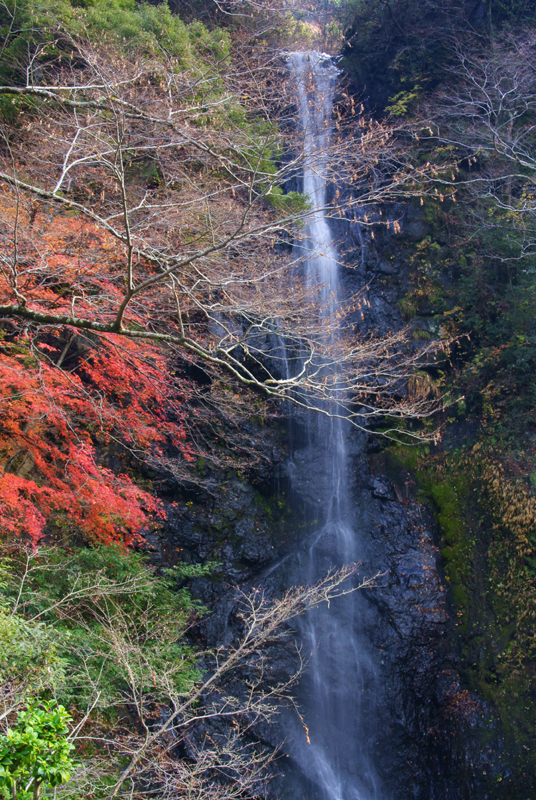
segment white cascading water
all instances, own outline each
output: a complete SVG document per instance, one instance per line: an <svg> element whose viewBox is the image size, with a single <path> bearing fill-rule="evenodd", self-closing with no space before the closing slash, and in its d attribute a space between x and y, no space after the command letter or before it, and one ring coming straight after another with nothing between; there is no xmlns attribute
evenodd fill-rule
<svg viewBox="0 0 536 800"><path fill-rule="evenodd" d="M379 782L373 765L375 672L359 630L364 603L358 592L343 597L310 613L302 624L300 635L311 655L299 690L304 722L289 737L288 752L304 779L302 787L292 791L293 797L321 798L325 800L380 800ZM304 144L303 190L313 205L301 240L295 247L302 251L308 288L318 304L318 317L331 346L336 345L335 317L338 304L338 267L337 254L326 215L326 190L332 106L338 72L329 56L315 52L288 53L288 62L295 80L298 109ZM351 460L347 451L349 427L344 420L310 412L307 422L308 441L302 452L310 453L302 461L316 464L311 474L312 490L321 500L311 517L317 517L319 526L311 536L309 548L301 555L296 578L298 582L315 581L326 573L327 569L359 560L361 547L356 531L356 510L351 499L352 479ZM291 469L299 469L299 452Z"/></svg>

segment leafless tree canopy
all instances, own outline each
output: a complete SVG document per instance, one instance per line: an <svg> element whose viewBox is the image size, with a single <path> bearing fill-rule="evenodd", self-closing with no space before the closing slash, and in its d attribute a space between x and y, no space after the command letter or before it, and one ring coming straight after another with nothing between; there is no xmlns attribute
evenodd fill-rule
<svg viewBox="0 0 536 800"><path fill-rule="evenodd" d="M173 61L105 55L62 34L61 49L73 57L47 66L35 52L26 70L26 85L0 87L0 93L26 105L12 130L5 127L1 157L2 204L1 315L38 326L66 326L164 343L231 374L240 381L269 395L349 417L361 425L364 417L385 414L418 418L430 414L440 401L408 396L403 386L414 369L431 361L433 347L415 353L403 331L382 339L360 337L344 320L362 301L353 297L332 322L343 332L335 338L324 335L314 299L301 287L299 250L290 251L289 243L298 238L309 209L302 197L282 194L284 182L301 171L301 136L294 121L294 98L283 60L277 53L261 58L246 47L231 65L228 56L194 71L184 71ZM393 130L367 121L348 98L347 109L339 110L329 156L331 181L354 187L339 209L337 202L327 211L335 216L388 198L415 195L429 167L414 165ZM295 367L293 374L284 376L281 367L281 342Z"/></svg>
<svg viewBox="0 0 536 800"><path fill-rule="evenodd" d="M529 31L520 36L504 36L496 40L492 49L484 52L458 44L451 68L452 81L448 88L438 91L427 104L422 120L441 147L450 149L462 168L449 184L451 189L460 188L472 195L474 202L468 204L478 229L509 231L509 238L514 244L509 255L503 254L502 260L525 258L533 254L536 230L533 185L536 172L535 148L536 78L535 60L536 50L536 35Z"/></svg>

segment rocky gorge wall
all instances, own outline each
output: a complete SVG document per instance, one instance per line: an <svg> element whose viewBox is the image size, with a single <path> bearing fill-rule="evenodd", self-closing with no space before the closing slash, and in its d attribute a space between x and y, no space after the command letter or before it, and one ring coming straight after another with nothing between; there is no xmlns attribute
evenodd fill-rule
<svg viewBox="0 0 536 800"><path fill-rule="evenodd" d="M370 626L370 639L378 650L384 672L386 742L378 748L386 754L386 785L393 798L494 798L502 773L509 771L502 760L504 738L499 719L491 704L464 685L461 675L455 614L443 568L440 533L432 506L424 504L414 473L386 441L371 435L367 445L368 484L361 489L369 494L370 523L369 534L371 563L388 573L388 586L369 594L370 602L376 606L376 619ZM369 227L357 232L354 221L334 220L346 269L345 281L349 295L367 284L368 310L364 321L355 320L360 331L373 330L383 334L408 325L403 315L403 300L412 286L412 259L416 246L434 231L420 205L415 201L381 208L372 238ZM440 334L436 308L423 306L411 321L415 341Z"/></svg>
<svg viewBox="0 0 536 800"><path fill-rule="evenodd" d="M378 800L476 800L491 797L489 785L501 772L501 732L491 706L461 684L453 618L441 562L438 533L433 512L417 499L417 487L411 472L385 455L386 442L376 435L355 431L350 436L352 504L363 544L362 575L381 574L376 587L364 591L357 625L369 643L376 678L370 688L379 720L365 735L373 736L382 787ZM238 636L239 590L257 587L275 595L289 587L299 555L308 548L313 522L322 516L323 499L316 490L322 478L315 475L315 452L297 416L291 423L263 426L252 420L250 433L259 439L269 457L263 470L246 477L232 470L211 477L211 491L201 485L186 494L176 490L177 505L169 510L167 522L153 543L167 563L180 556L195 563L219 562L211 576L192 580L192 590L210 610L197 633L210 648ZM427 234L427 224L418 206L410 203L381 210L401 225L399 235L379 225L373 241L369 230L347 219L331 222L343 263L342 291L349 296L366 285L367 315L354 321L361 332L372 330L381 335L405 325L399 304L410 282L407 253ZM291 751L271 785L271 797L321 799L314 786L305 786ZM266 654L265 680L267 687L292 676L299 664L293 645L279 645ZM268 747L277 746L288 733L288 710L282 710L279 721L257 727L252 734ZM417 328L434 333L433 313L415 319Z"/></svg>
<svg viewBox="0 0 536 800"><path fill-rule="evenodd" d="M374 732L379 771L383 782L381 800L459 800L488 797L488 776L500 774L500 732L491 707L462 685L458 672L454 622L449 605L447 586L442 571L437 529L432 511L417 500L417 487L411 472L386 458L381 437L355 431L351 436L353 507L364 544L362 575L382 574L377 587L364 592L359 625L368 639L378 675L373 687L380 718ZM257 474L247 478L231 471L212 477L210 491L201 486L188 492L168 514L167 523L153 542L167 563L179 557L195 563L219 562L212 575L191 581L192 590L210 610L197 633L210 648L237 636L238 590L258 587L275 594L287 588L295 561L308 546L312 520L321 515L322 499L313 495L308 487L315 486L315 451L307 442L298 420L293 422L292 437L284 424L264 427L252 421L251 432L262 440L271 461ZM381 248L371 251L369 241L365 263L351 264L351 254L357 252L352 234L341 222L336 233L343 246L347 267L344 280L348 293L367 279L368 323L380 331L404 324L397 303L404 286L403 257L392 269L399 279L385 287L386 273ZM265 675L267 685L291 677L298 665L295 647L279 645L268 654ZM273 795L300 797L295 767L288 758L283 766L286 778L276 777L272 784ZM255 735L268 746L277 746L285 737L285 716L279 722L256 729ZM289 463L291 455L294 470L292 498L289 493ZM408 229L425 223L409 216ZM403 255L404 223L397 243ZM314 798L314 787L308 787L308 797Z"/></svg>

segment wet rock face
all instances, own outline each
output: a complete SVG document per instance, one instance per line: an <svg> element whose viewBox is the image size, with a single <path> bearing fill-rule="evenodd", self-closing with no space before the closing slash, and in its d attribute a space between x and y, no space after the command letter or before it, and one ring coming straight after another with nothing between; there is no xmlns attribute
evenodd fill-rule
<svg viewBox="0 0 536 800"><path fill-rule="evenodd" d="M446 588L441 571L437 534L431 512L415 500L415 488L409 475L394 483L379 469L372 469L365 452L365 435L359 434L349 438L354 527L364 541L363 574L382 573L375 588L365 591L358 624L368 640L378 676L373 691L378 693L376 739L377 765L383 781L382 800L484 800L487 796L484 775L497 758L500 747L497 724L488 705L460 684ZM169 563L180 558L196 563L214 560L220 564L212 576L192 580L192 590L211 610L202 624L202 634L208 647L235 642L239 633L240 590L258 586L269 593L288 588L293 556L307 546L307 537L321 516L325 494L314 446L299 438L293 442L291 458L275 448L271 471L247 480L236 475L214 476L210 489L197 489L168 508L168 521L160 540L163 558ZM361 289L365 280L370 281L363 316L357 311L354 323L361 332L373 329L380 335L403 325L397 301L404 292L404 266L401 258L383 259L382 246L364 247L362 238L343 221L338 232L346 244L345 292L350 295ZM267 688L292 676L300 664L292 639L265 652L265 680ZM317 800L314 787L306 787L290 757L282 766L285 778L272 782L271 796L294 800L306 793L308 800ZM288 733L286 711L272 725L262 724L250 733L264 746L276 746ZM418 213L410 213L401 229L408 240L422 235ZM381 450L384 443L369 436L370 451ZM294 499L281 491L292 483ZM330 568L329 545L326 541L325 565ZM237 681L248 679L247 664Z"/></svg>
<svg viewBox="0 0 536 800"><path fill-rule="evenodd" d="M412 499L411 478L405 475L394 485L386 475L371 470L362 442L355 442L353 463L355 507L367 511L360 514L360 533L366 541L363 574L382 573L376 587L365 591L359 623L369 641L379 677L373 689L378 694L377 765L383 781L383 800L462 800L482 797L479 775L487 770L491 748L482 748L482 735L492 715L488 706L461 686L449 635L452 625L447 603L446 588L440 570L435 528L430 511ZM192 580L192 589L212 611L202 623L202 632L208 648L236 642L239 634L240 590L257 586L268 592L278 592L288 585L289 565L301 548L307 547L308 533L288 511L274 520L277 496L267 497L242 479L231 478L219 496L181 504L170 514L166 533L168 546L198 562L215 558L222 564L213 576ZM264 655L266 688L289 679L299 667L299 658L292 639L274 645ZM263 746L274 746L283 741L289 730L286 710L272 725L260 724L250 734ZM308 482L313 456L306 447L293 451L292 468L302 471L303 481L295 477L302 504L308 505ZM285 778L272 781L271 797L294 797L292 786L304 788L295 766L289 758L284 763ZM283 473L291 468L285 463L274 466L274 473ZM247 664L241 674L235 680L248 680ZM318 497L308 506L318 514ZM316 798L314 787L309 788L309 798Z"/></svg>
<svg viewBox="0 0 536 800"><path fill-rule="evenodd" d="M502 743L499 722L489 704L460 684L454 622L448 603L448 594L442 570L437 527L432 512L416 501L416 484L409 473L400 474L393 484L375 460L370 474L362 465L354 502L367 505L367 568L384 573L377 588L365 592L371 610L366 616L366 636L372 644L380 675L377 690L381 696L378 706L378 766L384 782L384 800L483 800L488 797L488 776L500 764ZM389 215L400 222L399 233L384 225L376 237L357 248L351 226L339 225L339 244L348 267L342 282L349 297L369 282L364 296L367 302L352 321L362 334L371 330L380 335L404 326L398 302L408 288L408 265L404 262L407 245L422 238L427 232L419 206L410 204L389 209ZM371 437L368 449L370 453L381 451L385 443ZM385 259L386 252L396 254Z"/></svg>
<svg viewBox="0 0 536 800"><path fill-rule="evenodd" d="M374 477L370 484L370 489L373 497L382 500L395 500L395 492L394 488L386 478L382 477Z"/></svg>
<svg viewBox="0 0 536 800"><path fill-rule="evenodd" d="M382 573L375 588L364 591L357 624L367 640L378 677L375 683L377 723L376 734L377 767L383 783L382 800L484 800L486 796L484 776L498 757L499 740L497 723L489 706L460 684L445 583L441 573L437 534L431 512L415 500L415 486L409 473L397 475L394 484L378 465L378 458L366 456L365 435L353 434L349 441L354 528L363 540L363 575ZM191 581L192 592L207 605L211 613L203 620L200 632L208 648L236 643L240 630L241 592L256 586L269 593L283 591L291 583L292 563L308 545L308 539L322 512L323 497L310 491L312 484L318 488L314 449L308 443L296 444L291 458L273 463L273 481L260 487L235 475L226 475L218 492L201 489L168 509L168 520L160 540L162 558L170 564L179 558L198 563L217 560L220 565L212 575ZM267 649L264 655L264 681L267 689L290 678L299 669L300 659L292 637ZM272 780L271 796L293 799L305 791L302 777L290 758L283 760L283 777ZM270 725L262 722L249 734L263 747L278 746L291 729L287 709ZM278 492L278 486L286 486L289 472L293 472L294 512L287 496ZM235 681L248 681L247 664ZM325 568L330 568L329 543L326 539ZM307 789L309 800L317 800L313 785ZM369 437L372 452L383 446Z"/></svg>
<svg viewBox="0 0 536 800"><path fill-rule="evenodd" d="M378 752L383 754L383 772L386 785L393 797L428 799L430 787L426 740L434 716L437 676L443 665L445 656L444 639L451 623L446 603L446 591L438 571L438 551L434 541L434 529L430 515L424 507L414 502L405 503L396 499L394 487L384 478L374 478L371 485L374 508L371 530L371 561L385 573L379 587L368 592L368 599L377 609L377 623L370 628L369 635L378 653L382 673L381 690L385 718L380 730L385 732L378 743ZM400 777L405 778L406 789L400 790Z"/></svg>
<svg viewBox="0 0 536 800"><path fill-rule="evenodd" d="M215 561L220 565L215 571L217 583L220 579L238 585L251 579L261 568L286 551L289 545L285 538L284 529L285 515L290 514L284 497L267 494L244 479L232 475L221 478L221 483L214 492L199 488L194 499L183 502L179 501L168 508L167 521L162 537L165 541L167 549L177 553L181 559L195 563Z"/></svg>
<svg viewBox="0 0 536 800"><path fill-rule="evenodd" d="M447 588L442 574L435 522L431 511L415 500L410 476L394 485L385 475L373 474L357 490L368 509L366 573L381 572L376 587L365 591L369 610L363 616L366 636L371 644L379 675L375 689L378 693L377 763L383 782L383 800L473 800L487 797L487 778L493 762L499 760L501 745L497 721L489 704L462 686L457 669L457 657L452 638L453 622L447 602Z"/></svg>

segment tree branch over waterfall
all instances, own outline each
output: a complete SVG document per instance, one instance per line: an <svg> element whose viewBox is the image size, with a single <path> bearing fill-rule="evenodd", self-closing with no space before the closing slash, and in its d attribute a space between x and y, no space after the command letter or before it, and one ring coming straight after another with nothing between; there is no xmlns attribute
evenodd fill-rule
<svg viewBox="0 0 536 800"><path fill-rule="evenodd" d="M294 588L274 599L261 590L235 591L228 610L228 624L234 635L214 651L191 651L185 640L185 632L195 624L196 605L175 584L181 573L165 577L146 567L138 555L110 548L66 552L54 547L28 551L14 543L3 551L1 624L15 634L0 662L0 733L36 693L52 692L61 699L69 698L75 722L68 738L77 747L76 765L68 785L57 788L57 797L96 793L105 800L113 797L138 799L153 795L159 798L202 797L211 800L250 800L264 795L269 768L277 757L277 749L263 742L262 726L286 706L293 707L292 691L305 659L296 649L288 623L297 616L354 591L373 587L378 576L359 580L357 564L330 573L314 585ZM290 648L295 670L285 681L270 677L268 666L273 647Z"/></svg>
<svg viewBox="0 0 536 800"><path fill-rule="evenodd" d="M70 61L61 56L44 66L38 53L27 66L25 84L0 87L19 110L11 129L5 125L0 174L2 212L0 282L0 315L22 329L68 328L171 346L211 368L227 371L235 380L263 394L342 416L361 426L370 416L425 418L442 405L439 397L413 397L405 388L411 373L434 360L437 346L430 344L417 352L405 332L379 338L360 336L350 317L363 302L362 297L346 298L335 316L345 332L332 347L321 333L314 287L302 287L300 248L289 249L289 241L299 241L312 208L297 192L283 194L281 187L301 171L305 156L299 132L293 122L293 88L289 80L280 94L286 66L271 53L266 64L233 70L225 59L209 59L198 76L180 70L172 58L147 59L106 55L62 32L62 52L71 52ZM387 199L417 194L429 167L413 165L392 131L353 112L349 113L352 138L340 122L322 157L329 163L328 178L335 185L351 184L355 191L331 202L326 214L351 219L358 210ZM289 375L282 370L281 348L295 366ZM347 224L368 225L364 214ZM268 84L279 84L278 99Z"/></svg>

